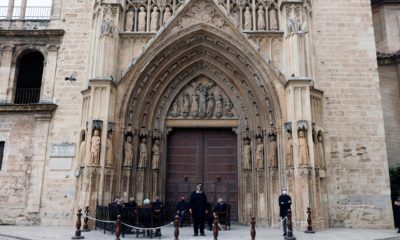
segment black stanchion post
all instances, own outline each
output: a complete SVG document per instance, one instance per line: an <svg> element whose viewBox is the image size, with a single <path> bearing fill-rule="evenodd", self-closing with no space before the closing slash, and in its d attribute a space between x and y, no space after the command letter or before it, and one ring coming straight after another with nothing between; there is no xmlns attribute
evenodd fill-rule
<svg viewBox="0 0 400 240"><path fill-rule="evenodd" d="M213 227L213 232L214 240L218 240L219 228L218 223L219 225L218 217L216 217L214 218Z"/></svg>
<svg viewBox="0 0 400 240"><path fill-rule="evenodd" d="M81 224L82 209L79 209L77 215L76 228L75 235L70 239L84 239L84 236L81 236L81 230L80 232Z"/></svg>
<svg viewBox="0 0 400 240"><path fill-rule="evenodd" d="M89 207L87 207L89 206L85 207L85 214L83 227L82 232L87 232L91 231L89 229L88 223L89 217L88 219L89 211Z"/></svg>
<svg viewBox="0 0 400 240"><path fill-rule="evenodd" d="M308 223L307 230L306 229L305 233L315 233L315 231L313 231L312 224L311 212L311 208L309 206L307 209L308 218L307 216L307 225Z"/></svg>
<svg viewBox="0 0 400 240"><path fill-rule="evenodd" d="M114 240L120 240L120 236L122 231L121 216L122 215L118 215L117 218L117 220L115 224L115 231L116 239Z"/></svg>
<svg viewBox="0 0 400 240"><path fill-rule="evenodd" d="M293 234L293 230L292 217L292 213L291 209L288 209L287 219L287 223L288 231L287 236L283 239L288 240L296 240L296 238Z"/></svg>
<svg viewBox="0 0 400 240"><path fill-rule="evenodd" d="M251 231L250 236L251 234L251 240L255 240L256 235L255 224L256 224L255 217L251 217Z"/></svg>
<svg viewBox="0 0 400 240"><path fill-rule="evenodd" d="M175 236L174 240L179 240L179 216L177 215L175 216L174 225L174 238Z"/></svg>

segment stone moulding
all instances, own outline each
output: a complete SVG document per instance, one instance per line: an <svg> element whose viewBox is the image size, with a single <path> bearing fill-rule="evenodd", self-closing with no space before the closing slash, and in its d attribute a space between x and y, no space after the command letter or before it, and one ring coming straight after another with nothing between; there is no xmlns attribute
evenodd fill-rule
<svg viewBox="0 0 400 240"><path fill-rule="evenodd" d="M57 108L57 104L47 103L40 103L38 104L0 104L0 113L9 112L34 112L32 113L39 112L47 112L51 113L52 112Z"/></svg>

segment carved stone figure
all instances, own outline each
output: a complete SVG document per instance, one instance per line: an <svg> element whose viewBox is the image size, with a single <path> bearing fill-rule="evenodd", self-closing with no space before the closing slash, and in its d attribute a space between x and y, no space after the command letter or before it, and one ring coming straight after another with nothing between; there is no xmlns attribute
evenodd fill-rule
<svg viewBox="0 0 400 240"><path fill-rule="evenodd" d="M142 138L139 148L139 161L138 168L145 168L147 165L148 156L148 152L147 148L146 139L144 138Z"/></svg>
<svg viewBox="0 0 400 240"><path fill-rule="evenodd" d="M128 136L125 142L124 147L124 157L123 166L132 166L133 154L133 153L132 137Z"/></svg>
<svg viewBox="0 0 400 240"><path fill-rule="evenodd" d="M256 153L256 168L259 169L264 169L264 145L262 141L262 138L258 138L257 140Z"/></svg>
<svg viewBox="0 0 400 240"><path fill-rule="evenodd" d="M171 16L171 12L170 7L167 6L165 9L164 15L163 18L163 23L165 24Z"/></svg>
<svg viewBox="0 0 400 240"><path fill-rule="evenodd" d="M250 9L250 7L248 6L246 6L244 14L244 30L252 30L252 15Z"/></svg>
<svg viewBox="0 0 400 240"><path fill-rule="evenodd" d="M79 149L79 166L84 166L85 164L85 154L86 148L85 133L84 135L83 133L82 138Z"/></svg>
<svg viewBox="0 0 400 240"><path fill-rule="evenodd" d="M126 14L126 20L125 27L125 31L129 31L129 32L133 31L134 19L134 14L133 10L128 10Z"/></svg>
<svg viewBox="0 0 400 240"><path fill-rule="evenodd" d="M99 165L100 155L100 149L101 139L99 135L99 130L94 130L94 134L91 139L91 143L90 154L91 152L90 159L90 164L93 165Z"/></svg>
<svg viewBox="0 0 400 240"><path fill-rule="evenodd" d="M215 115L217 118L221 118L222 117L223 109L223 100L222 95L218 95L215 103Z"/></svg>
<svg viewBox="0 0 400 240"><path fill-rule="evenodd" d="M263 8L264 7L260 5L258 10L257 13L258 17L257 15L258 22L257 23L258 30L265 30L266 25L265 24L265 12Z"/></svg>
<svg viewBox="0 0 400 240"><path fill-rule="evenodd" d="M172 107L171 116L176 117L180 116L180 111L179 107L178 102L177 100L174 100Z"/></svg>
<svg viewBox="0 0 400 240"><path fill-rule="evenodd" d="M155 141L152 148L152 168L153 170L157 170L159 169L160 161L160 151L159 140L155 140Z"/></svg>
<svg viewBox="0 0 400 240"><path fill-rule="evenodd" d="M292 6L291 9L290 16L288 20L288 33L290 34L295 33L299 33L301 29L301 25L300 20L296 15L296 10L294 6Z"/></svg>
<svg viewBox="0 0 400 240"><path fill-rule="evenodd" d="M286 162L287 166L293 166L293 149L292 134L290 133L289 132L287 141L286 146Z"/></svg>
<svg viewBox="0 0 400 240"><path fill-rule="evenodd" d="M304 135L304 131L300 130L302 131L299 131L298 153L299 159L299 164L302 165L307 165L308 163L309 154L308 153L308 147L306 139Z"/></svg>
<svg viewBox="0 0 400 240"><path fill-rule="evenodd" d="M199 116L202 117L206 116L207 106L207 90L205 87L201 87L198 92L199 100Z"/></svg>
<svg viewBox="0 0 400 240"><path fill-rule="evenodd" d="M214 95L211 93L209 93L207 97L207 116L208 118L212 118L213 116L215 103L214 100Z"/></svg>
<svg viewBox="0 0 400 240"><path fill-rule="evenodd" d="M102 35L113 35L114 30L113 21L112 19L104 19L101 26L101 31Z"/></svg>
<svg viewBox="0 0 400 240"><path fill-rule="evenodd" d="M278 167L277 156L277 148L276 137L275 135L271 135L270 137L269 148L268 156L270 167L274 168Z"/></svg>
<svg viewBox="0 0 400 240"><path fill-rule="evenodd" d="M274 7L269 10L269 30L279 30L278 18L277 11Z"/></svg>
<svg viewBox="0 0 400 240"><path fill-rule="evenodd" d="M190 108L190 103L189 94L184 92L183 97L182 114L185 118L189 116Z"/></svg>
<svg viewBox="0 0 400 240"><path fill-rule="evenodd" d="M146 31L146 14L145 9L144 7L140 7L140 10L138 14L138 31Z"/></svg>
<svg viewBox="0 0 400 240"><path fill-rule="evenodd" d="M244 139L243 152L243 169L246 170L250 170L251 168L251 148L250 143L248 139L246 139L245 141Z"/></svg>
<svg viewBox="0 0 400 240"><path fill-rule="evenodd" d="M318 141L317 145L318 151L318 156L320 167L320 168L324 169L325 168L325 164L324 149L323 136L320 134L318 134Z"/></svg>
<svg viewBox="0 0 400 240"><path fill-rule="evenodd" d="M233 115L234 115L232 111L233 107L233 105L231 101L229 100L225 100L224 105L224 116L229 117L233 117Z"/></svg>
<svg viewBox="0 0 400 240"><path fill-rule="evenodd" d="M114 159L113 156L113 150L112 146L111 133L109 133L107 137L106 144L106 165L110 166L111 165L112 165Z"/></svg>
<svg viewBox="0 0 400 240"><path fill-rule="evenodd" d="M191 97L191 108L190 112L191 116L196 117L197 117L198 111L199 110L198 97L196 93L193 93Z"/></svg>
<svg viewBox="0 0 400 240"><path fill-rule="evenodd" d="M150 31L154 32L158 30L158 26L159 14L158 9L155 5L155 7L153 7L153 11L151 12L150 27Z"/></svg>

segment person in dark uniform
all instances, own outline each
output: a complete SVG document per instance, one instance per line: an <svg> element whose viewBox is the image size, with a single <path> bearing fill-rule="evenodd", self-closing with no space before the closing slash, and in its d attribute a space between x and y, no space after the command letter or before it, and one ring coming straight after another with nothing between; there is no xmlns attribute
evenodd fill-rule
<svg viewBox="0 0 400 240"><path fill-rule="evenodd" d="M126 216L124 220L126 220L128 224L132 225L136 225L136 221L137 211L138 205L133 196L129 200L129 202L125 204L125 212Z"/></svg>
<svg viewBox="0 0 400 240"><path fill-rule="evenodd" d="M287 218L288 210L291 209L291 205L292 203L291 198L287 193L286 189L282 188L282 193L279 197L280 216L282 218L283 222L282 221L283 227L283 236L287 236Z"/></svg>
<svg viewBox="0 0 400 240"><path fill-rule="evenodd" d="M198 231L200 227L200 232L201 236L205 236L204 230L204 226L205 216L207 213L207 199L205 194L203 193L202 188L202 183L198 183L196 186L196 191L191 192L190 203L190 208L189 210L192 215L194 224L194 235L192 236L198 236Z"/></svg>
<svg viewBox="0 0 400 240"><path fill-rule="evenodd" d="M211 232L212 228L212 225L215 218L216 217L217 217L216 213L219 212L226 212L227 208L227 204L223 202L223 200L222 198L218 198L218 202L216 206L214 208L211 215L209 216L208 221L208 228Z"/></svg>
<svg viewBox="0 0 400 240"><path fill-rule="evenodd" d="M140 227L149 228L151 224L151 218L152 208L151 203L149 199L145 199L143 202L143 206L140 208L139 209L139 217L140 215L139 221ZM147 236L151 236L151 231L149 230L147 230Z"/></svg>
<svg viewBox="0 0 400 240"><path fill-rule="evenodd" d="M155 200L152 204L152 209L154 216L154 221L155 226L162 226L163 222L164 206L162 202L160 200L159 196L156 196ZM161 229L157 229L155 233L155 236L161 236Z"/></svg>
<svg viewBox="0 0 400 240"><path fill-rule="evenodd" d="M181 199L180 203L179 201L176 207L176 215L180 216L179 217L180 223L180 227L183 227L183 223L184 223L187 212L189 208L189 203L186 201L184 196L182 196Z"/></svg>
<svg viewBox="0 0 400 240"><path fill-rule="evenodd" d="M399 228L397 232L398 233L400 233L400 196L398 196L396 200L394 202L395 218L395 219L397 223L397 227Z"/></svg>

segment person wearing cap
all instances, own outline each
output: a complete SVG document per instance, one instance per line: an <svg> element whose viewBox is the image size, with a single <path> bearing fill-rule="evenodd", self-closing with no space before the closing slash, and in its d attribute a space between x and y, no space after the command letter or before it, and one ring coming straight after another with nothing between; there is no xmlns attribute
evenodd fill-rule
<svg viewBox="0 0 400 240"><path fill-rule="evenodd" d="M400 195L399 197L398 195L397 200L394 201L395 218L395 219L397 223L397 227L399 228L397 232L398 233L400 233Z"/></svg>
<svg viewBox="0 0 400 240"><path fill-rule="evenodd" d="M205 236L204 230L204 226L205 216L207 213L207 199L205 194L203 193L202 188L202 183L198 183L196 186L196 191L191 192L190 202L190 206L189 211L191 214L193 219L194 227L194 235L192 236L198 236L199 227L201 236Z"/></svg>
<svg viewBox="0 0 400 240"><path fill-rule="evenodd" d="M287 218L288 210L291 209L291 205L292 203L291 198L287 193L286 189L284 188L282 189L282 193L279 197L280 216L282 218L283 232L283 236L287 236Z"/></svg>

